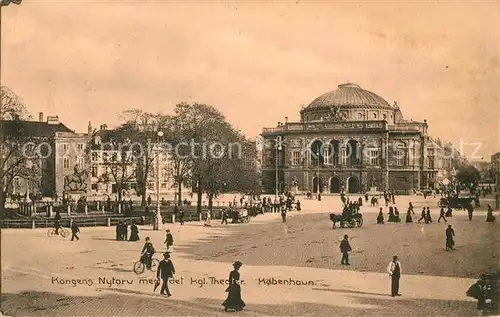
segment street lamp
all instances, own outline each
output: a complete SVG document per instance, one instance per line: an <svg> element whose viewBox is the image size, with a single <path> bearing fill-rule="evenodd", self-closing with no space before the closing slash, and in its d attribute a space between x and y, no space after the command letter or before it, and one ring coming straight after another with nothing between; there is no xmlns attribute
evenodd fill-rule
<svg viewBox="0 0 500 317"><path fill-rule="evenodd" d="M317 155L317 199L320 200L320 155L319 157L320 153L318 150Z"/></svg>
<svg viewBox="0 0 500 317"><path fill-rule="evenodd" d="M275 140L276 142L276 166L275 171L276 175L275 180L276 178L275 187L275 199L277 199L279 192L278 188L279 186L279 169L278 171L279 165L279 161L278 157L279 153L282 149L282 138L281 136L277 136Z"/></svg>
<svg viewBox="0 0 500 317"><path fill-rule="evenodd" d="M156 154L156 183L157 195L156 218L156 226L153 226L153 230L160 230L160 228L163 223L160 206L160 149L159 145L160 139L163 135L163 131L159 130L160 131L157 131Z"/></svg>

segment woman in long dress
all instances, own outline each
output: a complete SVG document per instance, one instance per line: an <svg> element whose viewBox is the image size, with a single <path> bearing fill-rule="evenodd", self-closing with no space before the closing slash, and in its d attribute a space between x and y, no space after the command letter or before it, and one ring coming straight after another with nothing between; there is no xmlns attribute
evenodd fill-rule
<svg viewBox="0 0 500 317"><path fill-rule="evenodd" d="M131 233L129 241L136 241L140 240L139 236L139 232L138 228L135 223L132 223L131 228L130 226Z"/></svg>
<svg viewBox="0 0 500 317"><path fill-rule="evenodd" d="M206 220L204 224L204 226L211 226L211 212L209 209L206 214Z"/></svg>
<svg viewBox="0 0 500 317"><path fill-rule="evenodd" d="M229 285L226 291L228 295L226 299L221 305L225 307L225 311L228 311L230 309L238 311L241 311L246 305L242 299L241 295L240 276L239 269L242 265L241 261L236 261L233 265L234 270L230 272L229 277Z"/></svg>

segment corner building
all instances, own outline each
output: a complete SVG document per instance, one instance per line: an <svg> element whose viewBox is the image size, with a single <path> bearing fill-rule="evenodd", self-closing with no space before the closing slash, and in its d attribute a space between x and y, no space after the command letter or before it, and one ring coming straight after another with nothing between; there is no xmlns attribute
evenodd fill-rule
<svg viewBox="0 0 500 317"><path fill-rule="evenodd" d="M264 147L262 153L262 174L264 191L270 193L275 191L277 184L279 192L286 191L305 192L340 193L343 189L349 193L363 193L373 189L379 191L392 189L402 194L418 189L435 187L438 168L438 159L432 139L427 135L428 126L426 120L419 122L404 119L402 111L396 102L391 105L379 95L363 89L357 85L349 83L341 85L336 89L321 95L300 111L300 122L290 122L280 123L274 128L264 128L262 134Z"/></svg>

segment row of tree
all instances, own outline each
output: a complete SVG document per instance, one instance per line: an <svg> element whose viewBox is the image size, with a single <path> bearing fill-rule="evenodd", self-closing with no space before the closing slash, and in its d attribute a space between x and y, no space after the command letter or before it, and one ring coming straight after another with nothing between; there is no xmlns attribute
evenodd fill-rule
<svg viewBox="0 0 500 317"><path fill-rule="evenodd" d="M256 169L246 164L245 160L251 161L256 159L256 153L252 148L252 144L231 125L222 113L212 106L196 103L192 104L183 103L176 105L172 115L148 113L138 109L125 111L121 115L122 122L115 130L100 129L94 130L85 152L90 160L92 149L102 148L102 143L108 143L118 150L114 159L108 159L103 163L106 167L106 173L99 178L102 183L116 183L116 192L121 202L123 191L129 189L131 183L136 183L136 193L142 197L142 204L146 205L148 184L155 169L155 160L160 152L166 154L169 160L167 176L177 184L177 200L181 202L182 186L193 188L197 192L198 205L201 206L202 195L207 194L210 208L214 198L222 192L233 191L255 194L260 192L259 177ZM0 186L1 190L0 209L4 209L7 191L12 188L12 181L17 177L36 184L40 184L43 163L34 160L31 164L27 164L29 159L22 152L23 144L30 142L37 143L34 136L23 134L22 123L29 115L21 99L6 87L2 87L2 101L0 127L2 131L0 138L2 149L0 157ZM20 122L20 131L5 131L5 121ZM239 144L243 155L236 155L228 145ZM170 145L158 150L157 143ZM205 146L179 146L193 143ZM207 147L213 155L207 155ZM158 131L162 131L163 135L158 137Z"/></svg>

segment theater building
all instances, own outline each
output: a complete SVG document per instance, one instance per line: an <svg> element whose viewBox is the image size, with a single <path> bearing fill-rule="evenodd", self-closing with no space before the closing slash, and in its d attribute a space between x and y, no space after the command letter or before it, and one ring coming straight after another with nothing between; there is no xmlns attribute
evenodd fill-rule
<svg viewBox="0 0 500 317"><path fill-rule="evenodd" d="M318 97L300 111L300 122L290 122L278 123L277 127L263 129L262 174L264 191L269 192L289 190L299 192L339 193L343 190L349 193L362 193L372 190L380 191L393 189L403 193L418 189L436 187L436 179L439 166L437 157L439 149L427 134L428 126L426 120L419 122L405 119L401 109L396 102L392 105L379 95L363 89L358 85L347 83Z"/></svg>

